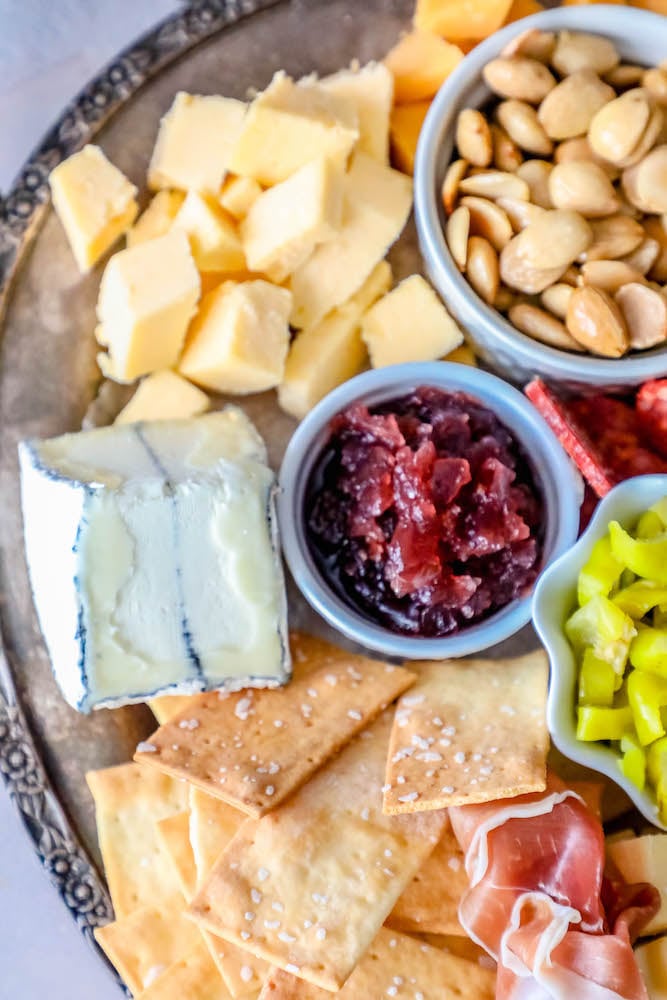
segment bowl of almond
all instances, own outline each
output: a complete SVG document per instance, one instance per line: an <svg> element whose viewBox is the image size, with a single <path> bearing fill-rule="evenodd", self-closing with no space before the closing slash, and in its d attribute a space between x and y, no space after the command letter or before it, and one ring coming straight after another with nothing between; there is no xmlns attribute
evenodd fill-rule
<svg viewBox="0 0 667 1000"><path fill-rule="evenodd" d="M508 378L519 382L536 374L580 390L586 386L624 388L667 372L667 62L667 20L651 13L610 5L601 19L599 7L563 8L542 13L505 28L474 49L441 88L422 129L415 168L415 207L420 243L430 277L484 359Z"/></svg>

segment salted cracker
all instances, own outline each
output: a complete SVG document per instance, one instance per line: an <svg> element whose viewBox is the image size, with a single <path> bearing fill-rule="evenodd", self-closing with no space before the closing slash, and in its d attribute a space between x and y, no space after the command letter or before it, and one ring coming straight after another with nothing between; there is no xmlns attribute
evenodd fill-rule
<svg viewBox="0 0 667 1000"><path fill-rule="evenodd" d="M190 702L196 699L199 695L162 695L148 700L147 704L153 713L159 725L162 725L175 715L185 710Z"/></svg>
<svg viewBox="0 0 667 1000"><path fill-rule="evenodd" d="M231 996L235 998L247 998L249 994L256 995L266 981L271 967L268 963L247 951L201 927L201 933L213 959Z"/></svg>
<svg viewBox="0 0 667 1000"><path fill-rule="evenodd" d="M297 634L292 638L294 678L287 687L275 689L246 689L236 693L212 692L199 696L197 703L166 722L138 751L134 760L188 781L257 819L275 807L413 683L413 676L409 671L350 653L322 641Z"/></svg>
<svg viewBox="0 0 667 1000"><path fill-rule="evenodd" d="M176 962L160 975L153 982L140 996L140 1000L230 1000L230 995L204 942L200 941L193 951L186 957Z"/></svg>
<svg viewBox="0 0 667 1000"><path fill-rule="evenodd" d="M382 813L382 784L393 714L388 710L288 800L262 819L246 821L217 862L204 886L192 902L190 911L202 926L295 975L330 991L342 986L374 938L401 893L438 842L447 819L445 812L434 811L406 816L387 816Z"/></svg>
<svg viewBox="0 0 667 1000"><path fill-rule="evenodd" d="M392 732L387 766L383 809L389 814L407 813L506 798L546 788L546 759L549 743L545 717L548 674L548 663L544 651L535 651L518 658L490 660L477 659L424 662L409 665L419 675L415 686L399 700Z"/></svg>
<svg viewBox="0 0 667 1000"><path fill-rule="evenodd" d="M186 901L190 901L194 895L197 887L197 874L193 852L190 841L190 810L185 810L156 822L156 829L158 840L162 848L171 861L177 876L182 891Z"/></svg>
<svg viewBox="0 0 667 1000"><path fill-rule="evenodd" d="M189 840L196 869L196 879L197 889L201 886L213 867L215 862L247 817L246 814L215 797L194 786L189 787Z"/></svg>

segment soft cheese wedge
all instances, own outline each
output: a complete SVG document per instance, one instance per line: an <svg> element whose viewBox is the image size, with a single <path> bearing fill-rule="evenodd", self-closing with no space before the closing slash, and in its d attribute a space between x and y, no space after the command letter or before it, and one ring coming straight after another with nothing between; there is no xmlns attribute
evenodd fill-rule
<svg viewBox="0 0 667 1000"><path fill-rule="evenodd" d="M284 683L289 677L284 590L273 502L276 481L265 463L265 448L255 429L241 411L234 408L189 420L120 425L19 445L26 554L36 609L58 683L67 701L80 712L141 701L163 694L187 694L218 687L266 686Z"/></svg>

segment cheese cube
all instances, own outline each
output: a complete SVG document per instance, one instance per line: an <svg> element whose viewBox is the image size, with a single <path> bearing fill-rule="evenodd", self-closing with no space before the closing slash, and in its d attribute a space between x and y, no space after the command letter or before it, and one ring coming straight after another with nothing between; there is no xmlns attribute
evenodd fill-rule
<svg viewBox="0 0 667 1000"><path fill-rule="evenodd" d="M239 221L246 216L251 206L262 193L262 188L254 179L246 177L232 176L227 178L219 197L220 204L232 217Z"/></svg>
<svg viewBox="0 0 667 1000"><path fill-rule="evenodd" d="M661 895L661 908L643 930L641 934L648 935L667 930L667 834L648 834L612 843L607 845L608 856L617 866L627 882L649 882L657 888Z"/></svg>
<svg viewBox="0 0 667 1000"><path fill-rule="evenodd" d="M389 118L393 101L394 86L392 75L382 63L372 62L358 69L343 70L319 80L319 85L323 91L353 101L357 112L359 129L359 137L356 149L386 164L388 160L388 148Z"/></svg>
<svg viewBox="0 0 667 1000"><path fill-rule="evenodd" d="M634 954L647 990L649 1000L667 1000L667 937L663 936L647 943L643 944L636 948Z"/></svg>
<svg viewBox="0 0 667 1000"><path fill-rule="evenodd" d="M173 223L174 228L183 229L188 236L193 257L197 266L202 272L215 271L235 272L245 268L245 257L239 234L234 223L213 200L201 195L194 191L189 191Z"/></svg>
<svg viewBox="0 0 667 1000"><path fill-rule="evenodd" d="M106 157L98 146L88 145L62 162L52 171L49 178L54 208L63 226L78 267L83 272L89 270L131 225L137 214L136 187Z"/></svg>
<svg viewBox="0 0 667 1000"><path fill-rule="evenodd" d="M127 233L127 246L131 247L164 234L169 230L185 198L184 193L179 191L164 189L155 194L147 207Z"/></svg>
<svg viewBox="0 0 667 1000"><path fill-rule="evenodd" d="M316 85L301 87L282 72L277 72L268 88L252 103L244 120L240 135L230 158L229 169L240 175L253 178L266 187L285 180L308 161L321 156L327 156L343 164L359 136L358 119L353 100L327 93Z"/></svg>
<svg viewBox="0 0 667 1000"><path fill-rule="evenodd" d="M465 342L446 355L443 359L449 362L468 365L474 367L478 367L477 359L472 348Z"/></svg>
<svg viewBox="0 0 667 1000"><path fill-rule="evenodd" d="M291 293L260 279L242 283L225 282L206 296L188 334L188 342L179 366L181 373L198 384L216 391L242 394L263 391L277 385L282 378L289 344L288 320L291 306Z"/></svg>
<svg viewBox="0 0 667 1000"><path fill-rule="evenodd" d="M407 278L372 307L364 316L362 322L362 336L368 348L372 366L376 368L409 361L437 360L463 343L463 334L429 284L419 275L413 275Z"/></svg>
<svg viewBox="0 0 667 1000"><path fill-rule="evenodd" d="M178 92L170 109L162 119L148 171L148 184L151 189L176 188L217 196L227 170L231 151L237 140L247 108L245 102L219 96L201 96Z"/></svg>
<svg viewBox="0 0 667 1000"><path fill-rule="evenodd" d="M429 32L414 31L402 37L395 47L386 55L384 62L394 77L394 99L397 104L413 102L433 97L443 83L465 56L460 48Z"/></svg>
<svg viewBox="0 0 667 1000"><path fill-rule="evenodd" d="M431 103L429 100L394 107L391 115L390 138L393 163L406 174L413 175L416 152L420 132Z"/></svg>
<svg viewBox="0 0 667 1000"><path fill-rule="evenodd" d="M301 331L292 343L286 362L284 377L278 389L278 401L283 410L300 420L321 399L334 388L361 371L367 361L367 351L360 334L360 323L363 312L390 288L392 274L389 262L382 260L374 269L356 294L313 327Z"/></svg>
<svg viewBox="0 0 667 1000"><path fill-rule="evenodd" d="M96 331L97 340L108 349L108 354L97 357L101 367L107 377L120 381L130 381L150 372L172 367L178 359L189 321L194 313L200 290L200 279L191 254L186 235L176 229L165 235L117 253L110 260L102 276L96 313L102 327Z"/></svg>
<svg viewBox="0 0 667 1000"><path fill-rule="evenodd" d="M298 328L314 326L333 309L347 300L355 293L400 234L407 220L412 205L412 185L409 179L362 153L357 153L345 178L342 227L336 237L319 246L305 263L292 274L291 281L294 303L291 321Z"/></svg>
<svg viewBox="0 0 667 1000"><path fill-rule="evenodd" d="M148 375L141 380L133 396L115 419L116 424L150 420L181 419L197 416L210 408L210 400L206 394L173 371L165 370Z"/></svg>
<svg viewBox="0 0 667 1000"><path fill-rule="evenodd" d="M273 282L281 283L310 256L316 245L334 237L341 221L344 173L339 163L321 157L304 165L289 178L266 191L254 202L240 228L248 267L253 271L265 273Z"/></svg>

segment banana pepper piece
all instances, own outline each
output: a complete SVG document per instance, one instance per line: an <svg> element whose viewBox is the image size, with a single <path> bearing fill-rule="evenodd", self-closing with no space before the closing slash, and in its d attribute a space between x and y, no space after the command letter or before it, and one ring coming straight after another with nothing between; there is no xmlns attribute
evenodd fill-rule
<svg viewBox="0 0 667 1000"><path fill-rule="evenodd" d="M585 605L574 612L565 624L565 631L568 638L577 651L582 651L585 647L591 646L594 656L609 663L618 675L622 676L627 660L630 643L637 633L631 618L606 597L598 595L591 598Z"/></svg>
<svg viewBox="0 0 667 1000"><path fill-rule="evenodd" d="M664 531L660 534L648 539L634 539L617 521L611 521L609 527L612 553L621 563L639 576L654 582L667 585L667 535Z"/></svg>
<svg viewBox="0 0 667 1000"><path fill-rule="evenodd" d="M631 617L635 619L641 619L653 608L659 605L667 604L667 587L647 580L639 580L618 591L612 599L614 604Z"/></svg>
<svg viewBox="0 0 667 1000"><path fill-rule="evenodd" d="M582 606L596 595L608 596L613 588L617 585L625 566L616 559L612 552L610 539L606 536L597 541L594 545L588 560L581 570L578 579L578 602Z"/></svg>
<svg viewBox="0 0 667 1000"><path fill-rule="evenodd" d="M645 788L647 757L646 752L635 736L628 734L621 738L620 747L622 755L619 764L622 772L635 786L641 790Z"/></svg>
<svg viewBox="0 0 667 1000"><path fill-rule="evenodd" d="M645 746L664 736L665 732L661 717L661 708L667 705L667 680L650 673L639 670L633 670L629 674L627 682L627 690L629 703L634 721L634 726L641 744Z"/></svg>
<svg viewBox="0 0 667 1000"><path fill-rule="evenodd" d="M579 685L578 700L580 705L604 706L609 707L613 705L614 693L617 688L618 676L611 665L606 661L595 656L593 649L589 647L584 650L579 676Z"/></svg>
<svg viewBox="0 0 667 1000"><path fill-rule="evenodd" d="M630 645L629 658L632 665L640 671L646 671L667 678L667 628L653 628L645 627L640 630Z"/></svg>
<svg viewBox="0 0 667 1000"><path fill-rule="evenodd" d="M612 708L592 706L580 706L577 713L578 717L577 726L577 738L584 741L619 740L625 735L631 733L633 729L633 713L631 707Z"/></svg>

